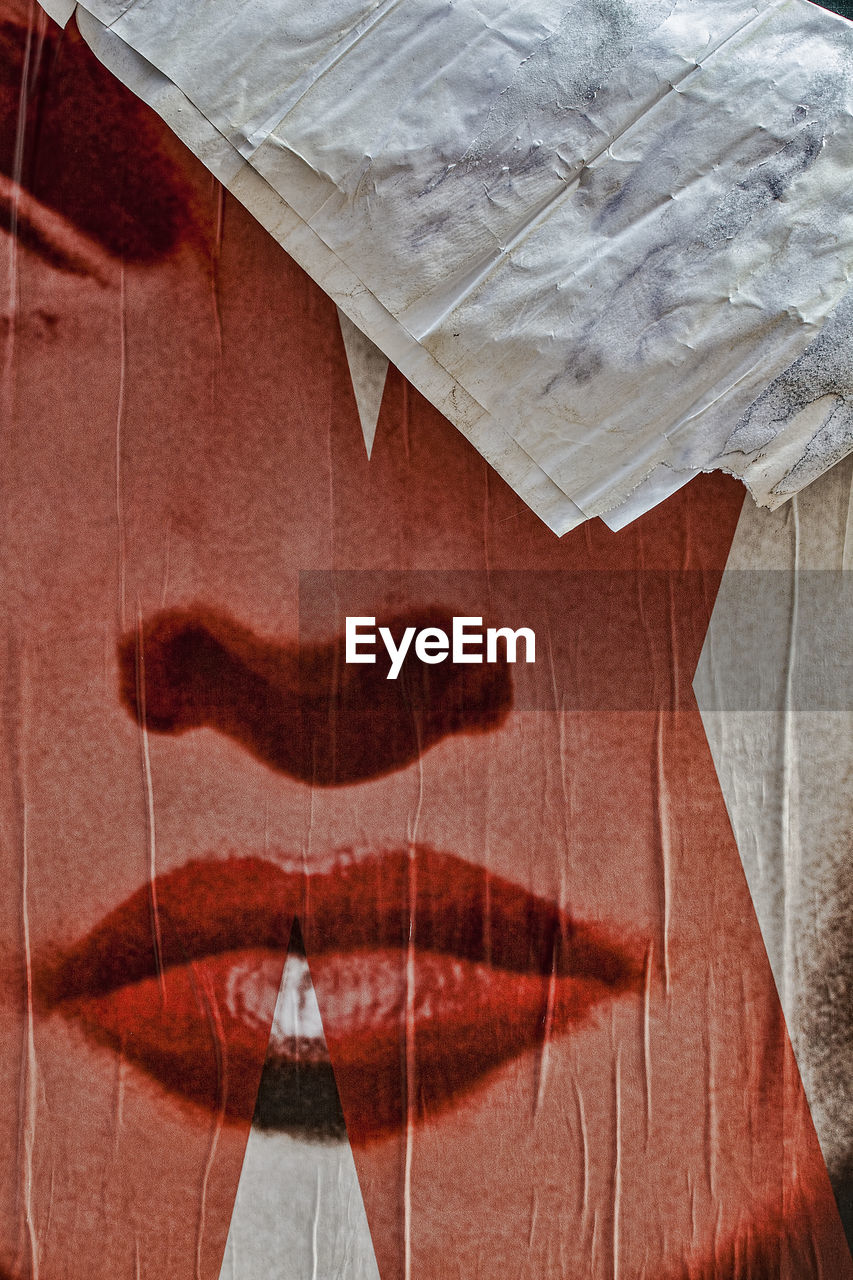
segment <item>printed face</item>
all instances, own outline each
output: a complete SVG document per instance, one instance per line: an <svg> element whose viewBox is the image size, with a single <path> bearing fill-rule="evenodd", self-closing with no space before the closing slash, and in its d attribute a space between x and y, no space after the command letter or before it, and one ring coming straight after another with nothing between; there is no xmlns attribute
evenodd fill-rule
<svg viewBox="0 0 853 1280"><path fill-rule="evenodd" d="M5 159L17 236L6 236L3 528L3 847L9 891L2 898L0 1265L10 1277L217 1276L253 1109L270 1178L312 1179L347 1127L381 1276L651 1277L845 1274L846 1255L690 684L742 496L734 482L708 476L617 536L593 524L560 541L543 528L446 421L391 371L371 463L367 463L334 306L143 110L110 85L73 36L41 38L15 17L3 37L63 85L85 139L80 166L63 143L64 186L35 179L60 164L48 89L33 110L43 129ZM441 626L460 613L520 625L537 610L537 676L504 667L437 667L388 689L381 668L341 668L344 616ZM245 1275L269 1274L315 1230L296 1185L279 1185L279 1257L247 1259ZM288 995L267 1038L289 944ZM112 172L86 169L88 151L112 156ZM308 969L290 930L297 916ZM14 124L14 75L4 137Z"/></svg>

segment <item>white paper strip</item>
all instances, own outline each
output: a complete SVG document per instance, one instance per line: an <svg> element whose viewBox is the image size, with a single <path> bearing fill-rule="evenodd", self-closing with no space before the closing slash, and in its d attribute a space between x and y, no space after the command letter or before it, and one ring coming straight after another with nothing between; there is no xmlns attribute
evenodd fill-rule
<svg viewBox="0 0 853 1280"><path fill-rule="evenodd" d="M850 815L853 810L853 662L849 638L853 629L853 467L851 459L772 516L744 506L693 683L823 1151L849 1226L853 1224L849 1159L853 1138L853 1005L848 987L853 960L853 875L851 871Z"/></svg>

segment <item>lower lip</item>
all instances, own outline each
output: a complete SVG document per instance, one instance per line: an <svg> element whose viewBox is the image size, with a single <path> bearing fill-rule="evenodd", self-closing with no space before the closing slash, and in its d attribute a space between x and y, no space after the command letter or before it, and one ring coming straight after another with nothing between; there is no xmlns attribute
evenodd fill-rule
<svg viewBox="0 0 853 1280"><path fill-rule="evenodd" d="M483 868L426 846L361 853L344 849L314 860L310 875L299 858L262 859L250 856L192 861L138 890L61 956L36 959L37 990L44 1004L77 1021L88 1035L142 1068L175 1096L232 1120L301 1132L298 1113L272 1104L287 1094L334 1097L338 1127L342 1112L351 1141L366 1142L445 1109L508 1060L583 1021L595 1007L641 987L643 968L638 947L615 939ZM294 960L302 955L302 929L318 1005L312 1026L285 1030L276 1009L288 946Z"/></svg>
<svg viewBox="0 0 853 1280"><path fill-rule="evenodd" d="M105 994L80 996L63 1004L64 1013L77 1019L88 1034L131 1060L185 1100L243 1123L254 1116L263 1127L322 1137L342 1132L333 1081L337 1082L350 1140L361 1144L403 1128L410 1118L422 1120L447 1108L506 1061L581 1022L599 1002L615 995L612 988L591 977L553 977L508 971L445 954L384 948L348 953L329 952L312 957L310 971L317 1003L294 990L294 980L282 984L283 954L278 950L256 948L225 952L167 970ZM312 1009L322 1010L322 1027ZM302 1099L302 1117L293 1097Z"/></svg>

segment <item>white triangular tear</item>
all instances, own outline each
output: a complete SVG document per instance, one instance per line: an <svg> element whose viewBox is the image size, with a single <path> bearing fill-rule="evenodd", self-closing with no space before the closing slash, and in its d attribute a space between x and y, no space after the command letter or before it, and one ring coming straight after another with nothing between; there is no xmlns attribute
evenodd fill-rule
<svg viewBox="0 0 853 1280"><path fill-rule="evenodd" d="M338 315L368 458L371 454L384 390L389 361L385 355L362 333L338 307Z"/></svg>
<svg viewBox="0 0 853 1280"><path fill-rule="evenodd" d="M346 1139L334 1143L253 1127L248 1139L219 1280L269 1280L273 1277L333 1277L337 1280L380 1280L351 1147ZM281 981L271 1031L271 1045L283 1037L299 1037L325 1045L320 1012L305 956L289 954ZM235 982L233 995L250 1017L259 974Z"/></svg>

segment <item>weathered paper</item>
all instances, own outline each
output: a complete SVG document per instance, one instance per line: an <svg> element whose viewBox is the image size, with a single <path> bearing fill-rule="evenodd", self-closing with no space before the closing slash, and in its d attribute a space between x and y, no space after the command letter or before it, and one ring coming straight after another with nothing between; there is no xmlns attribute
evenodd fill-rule
<svg viewBox="0 0 853 1280"><path fill-rule="evenodd" d="M819 1136L848 1231L853 1222L853 1172L849 1156L853 1127L853 1024L850 1011L851 915L850 813L853 802L853 665L849 638L853 621L853 576L850 572L853 469L847 462L773 516L744 506L711 620L694 686Z"/></svg>
<svg viewBox="0 0 853 1280"><path fill-rule="evenodd" d="M848 178L853 129L853 36L849 22L800 0L763 4L636 1L607 5L331 3L304 9L216 0L201 6L91 0L76 11L83 35L105 63L154 107L373 341L466 435L551 527L563 533L589 515L606 514L616 528L700 471L720 467L742 476L760 503L776 506L853 448L845 354L850 342L845 295L853 261L853 195ZM827 368L826 346L839 355Z"/></svg>

